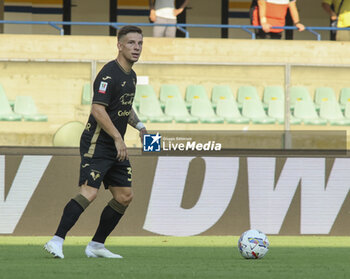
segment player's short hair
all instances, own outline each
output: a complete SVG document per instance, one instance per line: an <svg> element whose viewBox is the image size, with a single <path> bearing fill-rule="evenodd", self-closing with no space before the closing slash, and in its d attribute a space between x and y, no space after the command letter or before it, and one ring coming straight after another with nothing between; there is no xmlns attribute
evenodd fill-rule
<svg viewBox="0 0 350 279"><path fill-rule="evenodd" d="M118 32L117 38L119 42L121 39L121 38L129 33L138 33L142 35L142 31L139 27L131 25L127 25L127 26L122 27Z"/></svg>

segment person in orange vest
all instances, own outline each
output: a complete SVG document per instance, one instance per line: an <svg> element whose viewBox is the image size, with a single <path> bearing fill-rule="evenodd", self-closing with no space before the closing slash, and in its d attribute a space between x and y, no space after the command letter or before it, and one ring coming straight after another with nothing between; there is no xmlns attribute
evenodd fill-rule
<svg viewBox="0 0 350 279"><path fill-rule="evenodd" d="M299 31L305 31L305 26L300 22L299 15L296 4L296 0L253 0L251 7L251 17L252 25L257 26L262 26L262 29L256 29L256 39L281 39L283 29L274 29L270 27L275 26L285 26L285 18L289 7L291 16L295 26L297 27Z"/></svg>

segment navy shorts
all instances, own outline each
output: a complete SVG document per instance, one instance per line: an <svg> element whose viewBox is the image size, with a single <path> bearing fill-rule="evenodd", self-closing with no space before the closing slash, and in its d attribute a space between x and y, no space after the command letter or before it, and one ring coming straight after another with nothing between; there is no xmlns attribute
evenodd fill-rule
<svg viewBox="0 0 350 279"><path fill-rule="evenodd" d="M132 169L128 160L121 162L115 159L105 158L92 158L82 157L80 168L80 172L79 185L83 185L87 180L87 185L99 189L102 181L106 190L110 186L123 186L130 187L132 179Z"/></svg>
<svg viewBox="0 0 350 279"><path fill-rule="evenodd" d="M86 150L81 144L81 161L80 168L79 187L87 182L87 185L98 189L101 185L102 181L106 190L110 186L131 187L132 177L132 169L129 160L125 160L122 162L118 161L116 157L116 152L113 152L113 149L99 146L100 147L95 150L99 151L89 157L84 151Z"/></svg>

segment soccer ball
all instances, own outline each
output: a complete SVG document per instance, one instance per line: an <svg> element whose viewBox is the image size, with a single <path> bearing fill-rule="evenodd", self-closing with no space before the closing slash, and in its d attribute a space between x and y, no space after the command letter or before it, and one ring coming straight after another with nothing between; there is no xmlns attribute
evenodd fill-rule
<svg viewBox="0 0 350 279"><path fill-rule="evenodd" d="M242 256L247 259L259 259L265 256L269 249L269 242L266 235L262 232L261 231L252 229L247 231L242 234L238 241L238 248Z"/></svg>

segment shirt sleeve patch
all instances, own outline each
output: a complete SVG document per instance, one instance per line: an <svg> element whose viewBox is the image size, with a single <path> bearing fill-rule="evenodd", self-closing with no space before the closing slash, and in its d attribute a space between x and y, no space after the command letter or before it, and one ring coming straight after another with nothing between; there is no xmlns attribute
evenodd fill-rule
<svg viewBox="0 0 350 279"><path fill-rule="evenodd" d="M105 94L107 89L108 83L106 82L101 81L98 92L99 93Z"/></svg>

